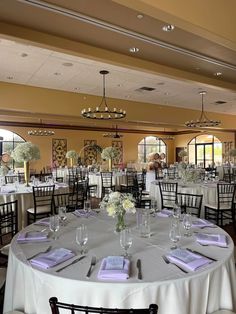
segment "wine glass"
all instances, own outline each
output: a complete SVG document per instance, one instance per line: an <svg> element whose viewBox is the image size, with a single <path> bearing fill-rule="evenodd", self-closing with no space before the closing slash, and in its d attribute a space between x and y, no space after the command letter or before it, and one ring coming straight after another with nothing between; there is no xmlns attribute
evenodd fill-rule
<svg viewBox="0 0 236 314"><path fill-rule="evenodd" d="M81 254L84 254L85 253L85 249L84 248L88 240L88 235L87 226L83 224L78 227L77 226L76 233L76 240L77 244L81 247Z"/></svg>
<svg viewBox="0 0 236 314"><path fill-rule="evenodd" d="M60 219L58 215L53 215L55 216L50 216L49 227L49 228L51 232L52 230L53 234L52 238L55 240L56 240L56 232L59 230L60 226Z"/></svg>
<svg viewBox="0 0 236 314"><path fill-rule="evenodd" d="M171 223L171 227L169 233L169 238L173 244L172 243L171 249L175 249L177 248L177 244L180 240L181 236L179 223L175 221L175 223Z"/></svg>
<svg viewBox="0 0 236 314"><path fill-rule="evenodd" d="M61 224L64 225L65 225L66 219L67 221L67 216L66 211L67 213L67 208L64 206L60 206L58 209L58 213L60 220Z"/></svg>
<svg viewBox="0 0 236 314"><path fill-rule="evenodd" d="M157 200L155 199L151 199L151 212L154 217L156 216L157 208Z"/></svg>
<svg viewBox="0 0 236 314"><path fill-rule="evenodd" d="M91 201L90 200L86 200L84 203L84 209L87 215L87 218L89 216L91 209Z"/></svg>
<svg viewBox="0 0 236 314"><path fill-rule="evenodd" d="M192 235L190 230L192 226L192 218L191 214L187 214L189 213L185 214L183 219L183 223L184 229L187 231L184 234L184 236L189 237Z"/></svg>
<svg viewBox="0 0 236 314"><path fill-rule="evenodd" d="M181 207L177 204L179 203L175 203L173 207L173 216L179 219L180 219L181 215Z"/></svg>
<svg viewBox="0 0 236 314"><path fill-rule="evenodd" d="M120 231L120 243L121 247L125 250L124 255L124 257L128 257L129 256L128 253L128 249L131 247L132 243L132 234L130 229L128 228L126 228Z"/></svg>

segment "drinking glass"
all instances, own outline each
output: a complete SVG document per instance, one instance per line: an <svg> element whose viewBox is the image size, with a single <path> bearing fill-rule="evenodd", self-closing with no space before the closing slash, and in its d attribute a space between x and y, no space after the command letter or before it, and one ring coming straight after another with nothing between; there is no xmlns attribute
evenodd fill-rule
<svg viewBox="0 0 236 314"><path fill-rule="evenodd" d="M66 215L67 209L65 206L60 206L58 209L58 213L60 220L60 221L62 225L65 225L67 218L67 213Z"/></svg>
<svg viewBox="0 0 236 314"><path fill-rule="evenodd" d="M192 223L192 218L191 214L185 214L183 219L183 223L184 229L187 231L184 234L184 236L189 237L192 235L190 229L191 231Z"/></svg>
<svg viewBox="0 0 236 314"><path fill-rule="evenodd" d="M141 216L141 220L140 231L141 237L148 238L151 236L150 225L150 216L149 212L143 212Z"/></svg>
<svg viewBox="0 0 236 314"><path fill-rule="evenodd" d="M124 253L124 257L128 257L129 256L128 253L128 249L131 247L132 243L132 234L130 229L128 228L126 228L120 231L120 244L122 248L123 248L125 252Z"/></svg>
<svg viewBox="0 0 236 314"><path fill-rule="evenodd" d="M77 226L76 233L76 240L77 244L81 247L81 249L80 253L83 254L85 253L85 246L88 240L88 235L87 226L83 224L78 227Z"/></svg>
<svg viewBox="0 0 236 314"><path fill-rule="evenodd" d="M175 203L173 207L173 216L179 219L180 219L181 215L181 207L177 204L179 203Z"/></svg>
<svg viewBox="0 0 236 314"><path fill-rule="evenodd" d="M60 226L60 219L58 215L53 215L55 216L50 216L49 228L51 232L52 230L53 234L52 238L53 238L55 241L57 237L56 236L56 232L59 230Z"/></svg>
<svg viewBox="0 0 236 314"><path fill-rule="evenodd" d="M18 178L14 183L15 189L17 193L19 189L19 184L20 184L18 180Z"/></svg>
<svg viewBox="0 0 236 314"><path fill-rule="evenodd" d="M91 201L90 200L86 200L84 203L84 209L87 214L88 216L91 210Z"/></svg>
<svg viewBox="0 0 236 314"><path fill-rule="evenodd" d="M175 223L171 223L171 227L169 233L169 238L173 244L172 243L171 249L175 249L177 248L177 244L180 240L181 236L179 222L174 221L176 222Z"/></svg>
<svg viewBox="0 0 236 314"><path fill-rule="evenodd" d="M157 200L155 199L151 199L151 211L153 216L155 216L157 211Z"/></svg>

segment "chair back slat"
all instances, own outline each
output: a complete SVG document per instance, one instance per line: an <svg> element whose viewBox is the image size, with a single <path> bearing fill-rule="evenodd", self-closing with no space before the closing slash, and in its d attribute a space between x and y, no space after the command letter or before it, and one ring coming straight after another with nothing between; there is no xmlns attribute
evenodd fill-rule
<svg viewBox="0 0 236 314"><path fill-rule="evenodd" d="M159 182L159 187L161 196L161 200L162 208L166 207L169 208L173 208L173 207L175 204L177 199L177 195L178 183L166 182L162 182Z"/></svg>
<svg viewBox="0 0 236 314"><path fill-rule="evenodd" d="M4 237L8 235L11 235L11 239L18 231L18 201L16 200L14 201L0 204L0 241L2 245L3 243Z"/></svg>
<svg viewBox="0 0 236 314"><path fill-rule="evenodd" d="M201 213L203 195L194 194L182 193L177 193L177 197L178 205L187 213L189 213L198 217L200 217L200 211Z"/></svg>
<svg viewBox="0 0 236 314"><path fill-rule="evenodd" d="M93 307L83 306L59 302L57 298L53 297L49 299L50 306L51 308L52 314L60 314L59 308L64 309L66 309L70 311L67 313L75 314L75 312L87 314L93 313L108 314L157 314L158 310L158 306L155 304L151 304L148 308L142 309L121 309L115 308L113 309L109 308L105 308L99 307L101 308Z"/></svg>

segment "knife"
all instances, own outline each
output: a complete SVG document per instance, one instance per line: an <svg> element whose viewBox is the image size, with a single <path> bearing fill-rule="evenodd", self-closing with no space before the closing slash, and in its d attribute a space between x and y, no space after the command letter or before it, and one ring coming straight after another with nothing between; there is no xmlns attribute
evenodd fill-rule
<svg viewBox="0 0 236 314"><path fill-rule="evenodd" d="M56 269L56 272L59 272L72 265L78 262L87 256L84 255L82 256L81 256L70 263L66 265L61 268L60 267L57 271Z"/></svg>
<svg viewBox="0 0 236 314"><path fill-rule="evenodd" d="M217 261L217 259L210 257L204 254L194 250L192 250L188 248L185 249L189 251L189 252L197 254L203 257L208 258L208 259L213 261Z"/></svg>
<svg viewBox="0 0 236 314"><path fill-rule="evenodd" d="M137 261L137 265L136 265L138 269L138 279L141 280L142 280L141 264L141 260L139 258Z"/></svg>

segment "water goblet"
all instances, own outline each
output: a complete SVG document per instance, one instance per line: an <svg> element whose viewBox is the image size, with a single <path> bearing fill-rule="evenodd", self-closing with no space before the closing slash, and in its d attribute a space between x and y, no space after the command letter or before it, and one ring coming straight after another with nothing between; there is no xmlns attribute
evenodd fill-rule
<svg viewBox="0 0 236 314"><path fill-rule="evenodd" d="M154 216L156 216L157 208L157 200L155 199L151 199L151 210L152 216L156 217Z"/></svg>
<svg viewBox="0 0 236 314"><path fill-rule="evenodd" d="M129 256L128 253L128 249L131 247L132 243L132 234L130 229L128 228L126 228L120 231L120 244L122 248L123 248L125 252L124 253L124 257L128 257Z"/></svg>
<svg viewBox="0 0 236 314"><path fill-rule="evenodd" d="M67 211L67 208L64 206L60 206L58 209L58 213L60 220L61 224L64 225L65 225L67 218L67 213L66 215Z"/></svg>
<svg viewBox="0 0 236 314"><path fill-rule="evenodd" d="M176 249L178 247L177 244L180 240L181 236L179 224L178 222L174 222L176 223L171 223L171 227L169 233L169 238L173 244L172 243L171 249Z"/></svg>
<svg viewBox="0 0 236 314"><path fill-rule="evenodd" d="M91 209L91 201L90 200L86 200L84 203L84 209L87 215L87 218L89 216Z"/></svg>
<svg viewBox="0 0 236 314"><path fill-rule="evenodd" d="M184 229L187 231L184 234L184 236L189 237L192 235L190 229L191 231L192 223L192 218L191 214L187 214L189 213L185 214L183 219L183 223Z"/></svg>
<svg viewBox="0 0 236 314"><path fill-rule="evenodd" d="M177 204L179 203L175 203L173 207L173 216L179 219L180 219L181 215L181 207Z"/></svg>
<svg viewBox="0 0 236 314"><path fill-rule="evenodd" d="M53 215L55 216L50 216L49 227L50 231L54 232L53 233L52 239L53 238L55 240L57 239L56 234L57 230L58 231L60 227L60 219L58 215Z"/></svg>
<svg viewBox="0 0 236 314"><path fill-rule="evenodd" d="M85 246L88 240L88 235L87 226L83 224L78 227L77 226L76 233L76 240L77 244L81 247L81 249L80 253L83 254L85 253Z"/></svg>

